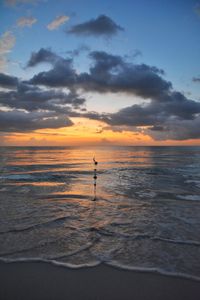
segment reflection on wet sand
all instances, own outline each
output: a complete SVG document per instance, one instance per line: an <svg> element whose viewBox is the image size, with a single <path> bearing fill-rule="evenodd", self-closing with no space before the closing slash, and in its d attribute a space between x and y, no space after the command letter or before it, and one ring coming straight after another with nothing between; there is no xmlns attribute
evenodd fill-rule
<svg viewBox="0 0 200 300"><path fill-rule="evenodd" d="M93 157L94 167L95 165L93 177L94 181L93 185L94 183L94 197L93 199L95 202L96 198L96 193L97 179L97 168L96 168L98 164L98 163L95 159L95 157Z"/></svg>

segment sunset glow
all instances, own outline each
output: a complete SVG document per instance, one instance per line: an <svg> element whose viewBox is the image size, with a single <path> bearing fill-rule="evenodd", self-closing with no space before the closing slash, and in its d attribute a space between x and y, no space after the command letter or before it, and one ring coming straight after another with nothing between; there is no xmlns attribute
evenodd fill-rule
<svg viewBox="0 0 200 300"><path fill-rule="evenodd" d="M0 275L1 279L0 300L43 300L47 299L64 300L112 299L129 300L159 299L198 300L200 276L200 119L200 0L0 0L0 7Z"/></svg>
<svg viewBox="0 0 200 300"><path fill-rule="evenodd" d="M199 70L196 62L199 56L197 44L200 22L196 1L168 3L164 9L159 1L146 10L145 0L138 2L127 1L126 5L112 2L110 9L106 1L96 2L90 9L91 0L86 0L83 8L80 0L67 2L63 0L59 1L59 6L53 1L39 1L6 0L1 2L0 65L0 145L9 146L51 146L125 145L200 145L200 104L199 99L200 85Z"/></svg>

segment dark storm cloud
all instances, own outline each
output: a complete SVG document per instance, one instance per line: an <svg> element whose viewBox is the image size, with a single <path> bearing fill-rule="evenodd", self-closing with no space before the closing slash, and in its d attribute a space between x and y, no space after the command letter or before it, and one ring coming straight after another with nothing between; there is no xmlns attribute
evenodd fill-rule
<svg viewBox="0 0 200 300"><path fill-rule="evenodd" d="M67 118L65 114L59 116L54 113L46 112L33 112L27 113L17 110L9 111L7 112L0 110L0 131L9 132L23 132L46 128L58 128L63 127L70 126L73 124L70 119Z"/></svg>
<svg viewBox="0 0 200 300"><path fill-rule="evenodd" d="M127 58L111 54L101 51L96 51L90 52L89 56L92 61L89 71L82 73L77 73L74 67L72 58L64 58L54 53L48 49L42 49L32 54L28 64L29 67L33 67L40 63L47 62L53 66L49 71L41 72L33 77L29 82L18 82L16 89L11 91L4 91L0 92L0 104L14 110L13 115L17 117L22 115L22 119L18 125L8 125L9 130L20 130L23 120L30 119L30 123L27 120L28 128L50 128L42 126L51 126L55 128L62 125L65 120L68 125L72 125L67 117L82 117L105 122L114 130L118 128L137 130L137 127L144 126L150 127L144 130L155 139L180 139L199 138L199 129L200 103L188 98L181 93L174 90L171 83L164 78L164 71L154 66L150 66L145 64L135 64L128 61ZM125 94L136 95L148 100L141 105L137 104L120 109L117 113L106 113L88 112L81 106L85 103L85 99L79 96L80 91L106 93L121 93L121 97L126 97ZM67 88L68 93L64 93L61 89L51 89L56 87L63 88ZM46 118L39 114L41 111L51 115ZM37 85L47 86L49 90L39 87ZM25 109L29 113L23 113L18 110ZM1 114L4 121L7 112ZM38 120L36 125L34 120ZM7 115L12 116L11 112Z"/></svg>
<svg viewBox="0 0 200 300"><path fill-rule="evenodd" d="M134 64L127 62L123 57L119 56L112 55L105 52L96 51L89 54L92 59L93 59L94 63L90 69L90 73L84 73L79 75L78 83L80 87L87 91L97 91L102 93L111 92L123 92L140 96L144 98L148 98L157 97L167 92L172 88L172 84L161 77L164 73L164 71L153 66L149 66L145 64Z"/></svg>
<svg viewBox="0 0 200 300"><path fill-rule="evenodd" d="M151 125L155 123L156 123L158 116L154 114L154 109L153 111L151 107L142 107L139 105L132 105L134 106L127 107L120 110L116 113L111 114L106 116L105 117L106 122L110 125L114 125L139 126L144 126Z"/></svg>
<svg viewBox="0 0 200 300"><path fill-rule="evenodd" d="M200 102L199 102L186 98L182 93L174 91L173 92L169 92L167 96L166 96L156 105L160 105L163 110L166 114L167 115L172 116L176 116L181 119L194 119L196 116L196 114L200 113Z"/></svg>
<svg viewBox="0 0 200 300"><path fill-rule="evenodd" d="M101 51L92 51L89 55L93 62L88 72L77 74L73 67L73 60L56 56L56 60L52 62L53 68L49 71L40 73L32 78L31 83L36 84L41 84L49 86L62 86L72 90L81 90L90 92L109 93L107 92L135 95L139 96L144 99L148 99L148 103L141 105L133 105L122 109L115 113L109 114L100 114L96 112L71 112L71 116L82 116L91 119L102 121L108 124L113 130L117 127L122 126L127 128L141 126L148 126L153 129L147 131L155 138L167 139L170 135L170 139L199 138L198 131L192 124L196 124L200 110L200 103L196 101L189 99L181 93L173 90L171 82L164 79L164 71L154 66L150 66L145 64L135 64L131 63L124 57L114 55ZM180 128L184 125L184 131ZM61 78L58 74L62 74Z"/></svg>
<svg viewBox="0 0 200 300"><path fill-rule="evenodd" d="M31 55L30 59L27 64L27 67L33 67L40 63L49 63L54 64L59 57L49 49L46 49L42 48L37 52L33 52Z"/></svg>
<svg viewBox="0 0 200 300"><path fill-rule="evenodd" d="M46 90L26 82L21 82L18 80L14 90L4 90L0 91L0 106L9 109L9 111L2 110L0 109L0 131L12 132L29 131L37 129L52 128L57 128L74 125L68 117L79 116L79 113L75 111L81 109L86 100L78 95L75 90L64 92L61 90L50 89ZM3 78L2 82L7 85L13 86L15 81L13 81L5 75Z"/></svg>
<svg viewBox="0 0 200 300"><path fill-rule="evenodd" d="M5 92L4 91L0 92L0 104L5 107L19 109L24 109L29 112L37 110L48 110L63 113L64 111L68 111L68 106L72 107L77 108L85 103L85 99L81 98L75 93L69 92L68 94L61 91L49 90L43 90L35 86L29 85L31 84L20 83L15 91L11 91Z"/></svg>
<svg viewBox="0 0 200 300"><path fill-rule="evenodd" d="M162 137L168 138L169 132L166 128L170 128L170 138L175 139L199 138L199 129L191 125L196 123L200 112L200 103L196 101L187 98L181 93L173 90L171 82L167 81L163 78L164 71L154 67L143 64L133 64L126 62L121 56L115 56L102 52L92 52L90 55L94 61L94 65L90 68L90 73L80 74L79 79L79 85L84 89L88 91L98 91L102 93L109 92L122 92L140 96L144 98L150 99L150 102L144 105L135 105L121 109L117 113L109 114L86 114L89 118L101 120L112 126L152 126L158 131L162 132ZM169 125L173 123L175 132ZM184 126L183 131L180 127Z"/></svg>
<svg viewBox="0 0 200 300"><path fill-rule="evenodd" d="M112 114L104 115L104 118L108 124L113 125L139 126L155 126L153 130L157 129L158 132L159 129L163 130L163 124L169 121L175 120L179 121L186 120L194 120L200 112L200 103L186 98L182 94L182 98L177 92L174 92L169 95L168 100L162 101L160 102L152 100L150 103L143 106L139 105L135 105L121 109L116 113Z"/></svg>
<svg viewBox="0 0 200 300"><path fill-rule="evenodd" d="M41 72L33 77L30 81L31 84L35 84L47 86L52 87L68 87L73 86L77 79L77 75L72 65L72 59L67 59L59 58L54 62L53 67L50 71Z"/></svg>
<svg viewBox="0 0 200 300"><path fill-rule="evenodd" d="M120 31L123 31L124 29L113 21L112 19L105 15L101 15L96 18L97 19L92 19L88 21L74 26L69 30L66 32L80 36L83 35L89 35L98 37L99 36L105 36L110 37L116 34Z"/></svg>
<svg viewBox="0 0 200 300"><path fill-rule="evenodd" d="M37 52L34 52L31 56L30 60L29 60L27 65L30 67L36 66L37 64L45 62L48 62L52 64L52 69L48 71L41 72L34 76L29 82L30 83L36 85L42 85L50 87L65 87L74 89L73 88L73 87L77 81L78 76L74 68L73 67L73 60L72 58L68 58L66 59L60 56L58 56L47 49L41 49Z"/></svg>
<svg viewBox="0 0 200 300"><path fill-rule="evenodd" d="M200 77L193 77L192 80L193 82L200 83Z"/></svg>
<svg viewBox="0 0 200 300"><path fill-rule="evenodd" d="M0 74L0 87L11 89L15 88L16 87L18 83L18 79L15 77L11 76L1 73Z"/></svg>
<svg viewBox="0 0 200 300"><path fill-rule="evenodd" d="M160 128L155 129L154 127L147 131L150 136L157 140L164 140L168 139L177 140L198 139L200 138L200 116L198 116L193 120L178 120L180 119L169 120Z"/></svg>
<svg viewBox="0 0 200 300"><path fill-rule="evenodd" d="M126 126L128 131L130 131L130 126L134 127L143 126L150 126L150 129L144 129L144 131L157 140L164 140L169 139L178 140L195 139L200 138L200 103L186 98L181 93L175 92L171 92L166 99L159 101L152 100L150 103L142 106L140 105L135 105L121 109L117 113L100 115L96 118L102 120L111 125L113 129L118 126ZM95 115L92 116L95 118Z"/></svg>
<svg viewBox="0 0 200 300"><path fill-rule="evenodd" d="M56 56L56 60L52 61L53 67L51 70L45 72L41 72L33 77L30 82L34 84L44 85L52 87L57 87L80 88L86 91L97 91L101 93L112 92L116 93L119 92L123 92L140 96L144 98L154 98L165 94L172 88L172 84L168 81L162 78L164 71L153 66L149 66L145 64L133 64L126 61L123 57L112 55L102 51L90 52L89 57L93 60L93 64L88 73L77 74L73 66L73 59L66 59ZM40 59L31 59L27 65L36 65L35 61L40 62L49 60L49 52L47 51L47 57L42 55L42 59L41 60L40 50L38 53L34 53L34 57L40 57Z"/></svg>

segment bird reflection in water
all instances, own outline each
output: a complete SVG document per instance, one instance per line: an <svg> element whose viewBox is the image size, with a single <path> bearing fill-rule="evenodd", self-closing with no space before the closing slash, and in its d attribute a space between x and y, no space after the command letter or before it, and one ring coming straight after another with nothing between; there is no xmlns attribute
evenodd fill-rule
<svg viewBox="0 0 200 300"><path fill-rule="evenodd" d="M97 180L97 170L96 165L97 167L98 163L95 159L95 157L93 157L94 167L94 172L93 176L94 182L94 196L93 200L94 202L97 198L96 199L96 194Z"/></svg>

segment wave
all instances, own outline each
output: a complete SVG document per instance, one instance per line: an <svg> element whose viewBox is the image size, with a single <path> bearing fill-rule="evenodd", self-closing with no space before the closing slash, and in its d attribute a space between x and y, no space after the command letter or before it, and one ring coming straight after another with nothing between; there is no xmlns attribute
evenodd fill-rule
<svg viewBox="0 0 200 300"><path fill-rule="evenodd" d="M195 246L199 247L200 246L200 242L191 240L182 240L170 239L157 236L153 236L146 234L142 234L134 235L122 233L118 233L111 231L107 230L100 228L102 229L97 229L98 232L103 235L108 236L113 236L134 240L148 239L154 241L159 241L169 243L178 244Z"/></svg>
<svg viewBox="0 0 200 300"><path fill-rule="evenodd" d="M26 227L11 229L7 231L1 231L0 234L14 233L27 231L32 230L38 228L43 228L41 227L52 225L54 223L59 223L60 226L60 223L66 221L68 219L76 219L75 217L69 216L65 216L63 217L59 217L55 219L53 219L49 221L37 224L36 224Z"/></svg>
<svg viewBox="0 0 200 300"><path fill-rule="evenodd" d="M189 179L184 182L186 183L193 184L197 186L198 187L200 187L200 180L194 180L196 179L193 180Z"/></svg>
<svg viewBox="0 0 200 300"><path fill-rule="evenodd" d="M167 276L172 277L174 277L196 281L200 282L200 278L199 276L191 275L187 273L177 272L171 272L161 268L155 268L127 266L127 265L120 264L116 262L110 262L102 263L99 261L76 265L71 263L60 262L56 260L45 259L33 258L24 258L14 259L0 258L0 262L8 263L27 262L34 262L49 263L53 265L65 267L71 269L80 269L85 268L96 267L100 265L106 265L115 268L123 270L132 271L136 272L149 273Z"/></svg>
<svg viewBox="0 0 200 300"><path fill-rule="evenodd" d="M155 241L160 241L170 243L178 244L189 245L196 246L200 246L200 242L196 241L188 240L178 240L168 239L160 237L153 237L155 238L150 238Z"/></svg>
<svg viewBox="0 0 200 300"><path fill-rule="evenodd" d="M93 241L87 244L82 246L76 250L74 251L72 251L65 255L59 256L54 257L54 261L56 259L60 259L67 258L74 255L81 253L81 252L89 249L93 247L91 246L94 246L95 242L98 241L99 238L95 238L94 240L93 238Z"/></svg>
<svg viewBox="0 0 200 300"><path fill-rule="evenodd" d="M46 259L36 258L32 257L34 258L22 258L14 259L0 258L0 262L8 263L23 262L35 262L50 263L57 266L61 266L66 267L72 269L79 269L84 268L93 267L97 266L101 264L101 262L94 262L82 264L77 265L69 263L60 262L55 260Z"/></svg>
<svg viewBox="0 0 200 300"><path fill-rule="evenodd" d="M187 273L177 272L171 272L161 268L157 268L141 267L128 266L126 265L120 264L117 262L108 262L105 264L119 269L146 273L151 273L163 275L173 277L177 277L191 280L198 281L200 282L200 277L195 275L191 275Z"/></svg>
<svg viewBox="0 0 200 300"><path fill-rule="evenodd" d="M181 200L192 201L200 201L200 195L177 195L177 198Z"/></svg>

